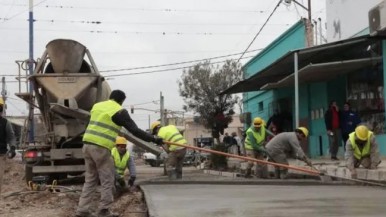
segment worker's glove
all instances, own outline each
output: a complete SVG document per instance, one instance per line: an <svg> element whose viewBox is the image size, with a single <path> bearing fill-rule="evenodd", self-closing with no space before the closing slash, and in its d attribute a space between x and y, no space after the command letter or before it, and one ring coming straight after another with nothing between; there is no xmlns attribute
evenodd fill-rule
<svg viewBox="0 0 386 217"><path fill-rule="evenodd" d="M128 184L131 188L133 186L136 179L136 178L137 177L133 176L129 178L131 179L128 180Z"/></svg>
<svg viewBox="0 0 386 217"><path fill-rule="evenodd" d="M312 163L310 159L306 157L305 156L303 160L308 166L313 167Z"/></svg>
<svg viewBox="0 0 386 217"><path fill-rule="evenodd" d="M262 146L258 148L257 151L262 154L266 156L268 156L268 151L267 153L266 149Z"/></svg>
<svg viewBox="0 0 386 217"><path fill-rule="evenodd" d="M123 178L121 177L119 178L116 179L116 180L119 186L124 187L125 186L125 182Z"/></svg>
<svg viewBox="0 0 386 217"><path fill-rule="evenodd" d="M15 152L16 148L15 146L10 146L10 149L7 153L7 157L10 159L14 158L16 155L16 150Z"/></svg>
<svg viewBox="0 0 386 217"><path fill-rule="evenodd" d="M154 136L154 143L156 143L158 145L162 145L164 143L162 138L158 137L159 136Z"/></svg>

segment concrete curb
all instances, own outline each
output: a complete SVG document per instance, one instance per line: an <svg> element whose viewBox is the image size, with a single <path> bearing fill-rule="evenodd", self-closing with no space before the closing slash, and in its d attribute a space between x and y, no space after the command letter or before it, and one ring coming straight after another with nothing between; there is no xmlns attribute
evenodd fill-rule
<svg viewBox="0 0 386 217"><path fill-rule="evenodd" d="M345 167L344 162L331 162L319 160L315 160L315 166L318 170L323 172L327 175L335 176L345 178L351 178L351 172ZM380 166L377 170L372 170L361 168L357 168L357 178L359 179L371 181L375 181L386 182L386 167ZM236 159L228 159L228 168L232 168L236 170L240 170L242 172L246 170L247 162ZM290 161L290 165L301 167L308 168L310 167L299 165L297 161ZM289 170L290 173L297 174L305 174L299 171ZM268 164L268 171L272 172L274 171L274 167ZM251 170L254 171L254 168Z"/></svg>

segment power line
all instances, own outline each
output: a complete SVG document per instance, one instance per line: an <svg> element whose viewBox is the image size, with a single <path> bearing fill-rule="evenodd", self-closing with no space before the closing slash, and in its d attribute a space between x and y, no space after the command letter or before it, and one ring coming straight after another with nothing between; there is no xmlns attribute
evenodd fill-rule
<svg viewBox="0 0 386 217"><path fill-rule="evenodd" d="M98 72L104 73L108 72L129 71L141 69L147 69L160 67L178 65L197 62L210 60L228 57L240 54L241 53L234 53L236 54L232 54L214 57L189 61L181 62L167 64L148 66L138 67L122 69L108 70L101 70ZM105 75L106 79L108 77L115 77L128 75L145 74L153 73L158 72L171 71L193 67L193 65L188 66L180 67L168 69L156 70L142 72L125 74L111 75ZM5 74L1 76L9 77L12 76L18 76L15 74ZM212 64L210 65L226 62L224 61L218 61L216 62L209 63ZM249 53L261 50L263 49L256 49L244 53ZM253 57L254 56L249 56L247 57L243 57L242 59ZM19 81L6 81L14 83Z"/></svg>
<svg viewBox="0 0 386 217"><path fill-rule="evenodd" d="M164 36L169 35L176 36L191 35L206 36L227 35L250 35L250 33L234 32L235 33L229 32L181 32L175 31L177 32L167 31L132 31L110 30L86 30L62 29L43 29L38 28L40 29L35 29L35 31L44 32L75 32L82 33L103 34L124 34L145 35L152 35L150 34L158 35L162 35ZM11 30L20 30L24 31L26 29L24 28L2 28L2 30L6 29Z"/></svg>
<svg viewBox="0 0 386 217"><path fill-rule="evenodd" d="M119 74L113 75L109 75L103 76L107 78L110 77L117 77L126 76L142 74L149 74L158 72L173 71L181 69L185 69L189 68L194 67L194 65L190 65L190 66L179 67L175 68L164 69L158 70L146 71L142 72L130 73ZM214 62L208 63L211 65L219 63L227 62L225 61L216 61L218 62ZM247 57L243 57L242 59L254 57L255 56L249 56Z"/></svg>
<svg viewBox="0 0 386 217"><path fill-rule="evenodd" d="M241 54L242 53L233 53L235 54L230 54L226 55L213 57L209 58L195 60L180 62L172 63L168 64L156 65L139 67L129 68L120 69L110 70L100 70L100 72L113 72L124 71L128 71L142 69L156 68L159 67L170 66L184 64L198 62L210 60L222 58L224 58ZM263 49L256 49L252 50L244 53L249 53L262 50Z"/></svg>
<svg viewBox="0 0 386 217"><path fill-rule="evenodd" d="M8 18L4 18L2 23L4 23L24 13L30 10L28 9L26 10L24 10ZM33 8L41 4L46 1L48 0L42 0L42 1L38 3L33 5ZM17 6L16 4L12 6Z"/></svg>
<svg viewBox="0 0 386 217"><path fill-rule="evenodd" d="M211 13L215 12L220 13L263 13L267 11L259 10L227 10L205 9L185 9L163 8L121 8L123 7L118 8L110 7L111 8L101 7L82 7L59 5L43 5L39 7L49 8L66 9L71 9L71 10L75 9L100 10L116 10L133 11L154 12L154 11L163 12L182 12L187 13L185 12L194 13ZM13 6L21 7L25 7L28 5L26 4L13 4ZM8 5L10 4L0 3L2 5Z"/></svg>
<svg viewBox="0 0 386 217"><path fill-rule="evenodd" d="M93 25L108 24L117 24L136 25L140 25L161 26L166 25L179 26L254 26L258 24L246 23L186 23L164 22L135 22L115 21L117 22L111 21L103 21L81 20L65 20L43 19L34 19L34 22L38 22L57 23L55 22L62 23L72 23L89 24ZM292 24L287 23L272 23L269 25L276 26L288 26ZM2 19L4 18L0 18L0 20Z"/></svg>
<svg viewBox="0 0 386 217"><path fill-rule="evenodd" d="M99 72L103 73L110 72L129 71L141 69L146 69L162 67L167 66L179 65L189 63L199 62L204 61L222 58L233 56L240 54L241 53L234 53L236 54L232 54L214 57L189 61L179 62L167 64L157 65L139 67L129 68L110 70L100 70ZM113 77L127 75L145 74L158 72L171 71L193 67L193 65L189 65L191 66L186 66L182 67L167 69L157 70L142 72L134 73L119 75L105 75L105 77ZM15 74L4 74L0 76L8 77L13 76L18 76ZM249 53L261 50L263 49L255 49L244 53ZM226 61L216 61L218 62L209 63L212 65L218 63L222 63ZM19 81L6 81L10 83L15 83ZM250 56L246 57L244 57L241 59L248 58L252 57L254 56Z"/></svg>
<svg viewBox="0 0 386 217"><path fill-rule="evenodd" d="M276 10L279 6L281 4L282 0L279 0L279 1L272 12L271 13L266 20L260 29L254 37L252 41L249 44L245 50L242 54L237 61L238 63L242 58L245 53L246 53L257 37L261 32L264 28L265 26L268 22Z"/></svg>

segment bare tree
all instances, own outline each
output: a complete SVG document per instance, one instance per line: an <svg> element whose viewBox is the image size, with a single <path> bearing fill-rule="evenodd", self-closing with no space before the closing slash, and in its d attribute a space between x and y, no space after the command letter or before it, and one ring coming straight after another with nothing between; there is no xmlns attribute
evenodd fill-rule
<svg viewBox="0 0 386 217"><path fill-rule="evenodd" d="M218 94L241 80L242 76L241 68L241 64L229 59L220 67L219 65L213 66L209 61L197 64L188 70L184 70L180 81L178 81L180 94L183 98L185 103L184 109L188 111L192 111L200 115L200 121L206 128L211 129L213 137L219 141L219 136L232 120L233 110L234 105L238 102L238 97L228 94L220 95Z"/></svg>

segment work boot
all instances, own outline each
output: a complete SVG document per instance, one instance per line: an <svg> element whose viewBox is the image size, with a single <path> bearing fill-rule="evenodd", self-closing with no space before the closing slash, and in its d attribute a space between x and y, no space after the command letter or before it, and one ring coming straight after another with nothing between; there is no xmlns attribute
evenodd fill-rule
<svg viewBox="0 0 386 217"><path fill-rule="evenodd" d="M280 170L280 179L287 179L288 177L288 171L284 170Z"/></svg>
<svg viewBox="0 0 386 217"><path fill-rule="evenodd" d="M268 172L267 167L261 166L257 166L255 171L256 177L257 178L267 179L268 177Z"/></svg>
<svg viewBox="0 0 386 217"><path fill-rule="evenodd" d="M252 178L251 171L251 169L247 169L246 173L244 177L247 178Z"/></svg>
<svg viewBox="0 0 386 217"><path fill-rule="evenodd" d="M99 211L98 216L99 217L119 217L119 214L111 212L109 209L103 209Z"/></svg>
<svg viewBox="0 0 386 217"><path fill-rule="evenodd" d="M275 168L274 177L276 179L280 179L280 170Z"/></svg>

